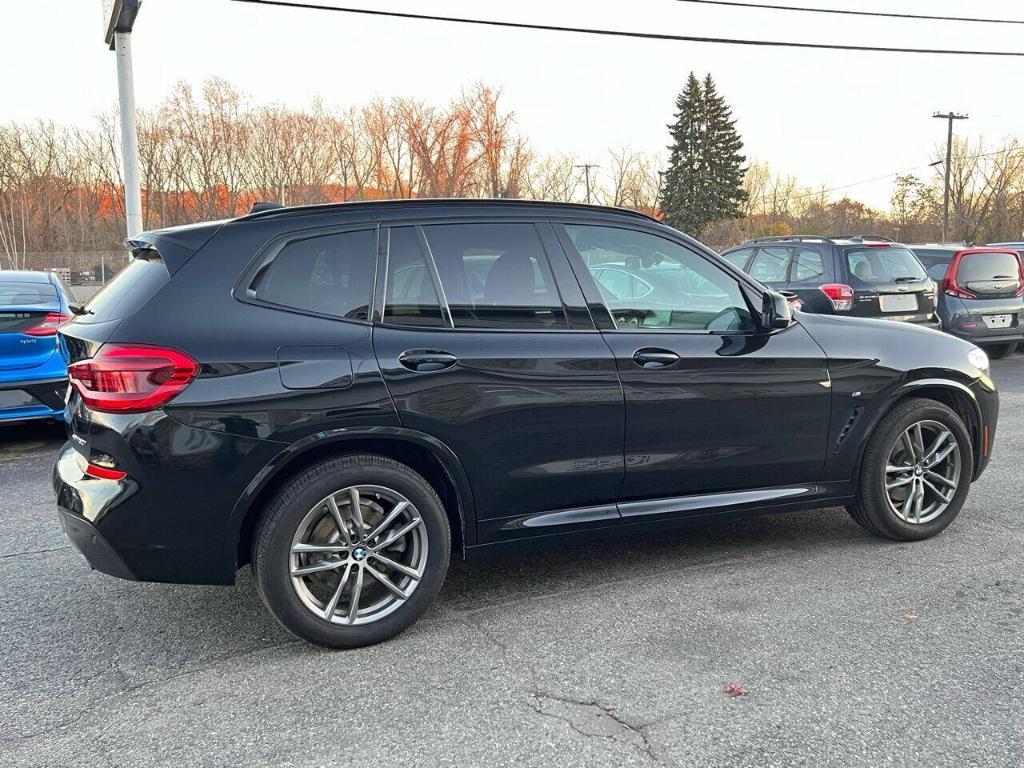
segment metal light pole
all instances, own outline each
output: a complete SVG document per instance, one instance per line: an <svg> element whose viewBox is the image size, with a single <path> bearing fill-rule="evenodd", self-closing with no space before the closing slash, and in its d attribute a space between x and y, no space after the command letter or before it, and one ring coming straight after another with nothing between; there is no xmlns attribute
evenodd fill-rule
<svg viewBox="0 0 1024 768"><path fill-rule="evenodd" d="M131 49L131 32L142 0L104 0L105 24L105 42L116 55L118 88L127 236L131 238L142 232L141 178L139 166L136 118Z"/></svg>
<svg viewBox="0 0 1024 768"><path fill-rule="evenodd" d="M944 195L942 237L942 242L948 242L949 207L951 160L951 149L953 133L953 121L956 120L968 119L968 115L950 112L946 113L941 113L937 112L933 114L933 118L940 118L948 120L948 128L945 167Z"/></svg>

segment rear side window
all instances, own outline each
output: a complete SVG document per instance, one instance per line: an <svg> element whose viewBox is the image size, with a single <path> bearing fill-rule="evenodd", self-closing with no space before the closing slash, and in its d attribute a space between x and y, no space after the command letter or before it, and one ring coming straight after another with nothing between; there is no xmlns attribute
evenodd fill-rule
<svg viewBox="0 0 1024 768"><path fill-rule="evenodd" d="M151 251L152 258L135 258L109 283L85 305L87 312L74 318L76 323L93 323L122 319L134 313L149 301L170 279L168 272L162 260Z"/></svg>
<svg viewBox="0 0 1024 768"><path fill-rule="evenodd" d="M815 281L825 275L824 261L821 253L815 250L801 249L796 251L793 264L792 282L800 282Z"/></svg>
<svg viewBox="0 0 1024 768"><path fill-rule="evenodd" d="M957 269L957 282L965 284L972 282L1002 280L1020 280L1020 269L1017 258L1013 254L995 253L968 253L963 255Z"/></svg>
<svg viewBox="0 0 1024 768"><path fill-rule="evenodd" d="M785 282L787 278L787 273L790 257L790 250L786 248L772 247L774 248L759 248L748 271L751 276L762 282Z"/></svg>
<svg viewBox="0 0 1024 768"><path fill-rule="evenodd" d="M51 284L45 283L19 282L0 282L0 307L16 307L29 305L48 304L55 303L57 299L56 289Z"/></svg>
<svg viewBox="0 0 1024 768"><path fill-rule="evenodd" d="M849 249L845 255L851 275L864 282L876 284L895 282L901 278L918 280L927 278L924 268L912 252L905 248L873 248Z"/></svg>
<svg viewBox="0 0 1024 768"><path fill-rule="evenodd" d="M283 248L259 279L256 288L256 295L259 300L280 306L341 318L367 320L372 287L375 239L375 230L361 230L308 238L292 242Z"/></svg>
<svg viewBox="0 0 1024 768"><path fill-rule="evenodd" d="M442 290L449 306L455 327L523 329L567 328L566 317L542 243L534 225L527 223L477 223L469 224L435 225L423 227L430 254L438 270Z"/></svg>
<svg viewBox="0 0 1024 768"><path fill-rule="evenodd" d="M412 227L391 228L389 242L385 300L383 319L385 323L394 325L440 327L445 325L433 276L418 239L416 230Z"/></svg>

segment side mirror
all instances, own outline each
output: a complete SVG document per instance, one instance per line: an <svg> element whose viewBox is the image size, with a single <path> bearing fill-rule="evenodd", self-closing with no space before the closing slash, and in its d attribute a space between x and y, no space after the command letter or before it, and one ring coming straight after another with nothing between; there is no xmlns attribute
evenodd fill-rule
<svg viewBox="0 0 1024 768"><path fill-rule="evenodd" d="M761 325L764 330L782 329L788 327L792 322L792 311L787 298L779 293L771 291L765 291L762 296Z"/></svg>

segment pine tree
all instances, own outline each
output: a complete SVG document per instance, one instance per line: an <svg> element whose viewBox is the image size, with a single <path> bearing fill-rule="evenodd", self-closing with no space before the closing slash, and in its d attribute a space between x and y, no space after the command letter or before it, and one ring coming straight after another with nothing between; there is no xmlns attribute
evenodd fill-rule
<svg viewBox="0 0 1024 768"><path fill-rule="evenodd" d="M668 168L664 174L661 198L661 206L667 224L697 237L708 224L717 220L737 218L743 216L740 204L747 198L742 186L746 158L741 154L742 144L729 108L709 74L701 84L692 71L683 90L676 99L676 120L669 128L672 142Z"/></svg>

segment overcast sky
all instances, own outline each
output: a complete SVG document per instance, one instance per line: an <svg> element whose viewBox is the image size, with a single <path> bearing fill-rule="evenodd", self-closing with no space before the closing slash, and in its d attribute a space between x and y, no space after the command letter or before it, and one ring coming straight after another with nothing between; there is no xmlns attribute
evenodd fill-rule
<svg viewBox="0 0 1024 768"><path fill-rule="evenodd" d="M407 95L442 104L477 79L503 88L505 102L536 149L601 161L604 148L625 145L652 152L664 150L675 97L689 71L710 72L733 107L748 157L764 161L810 185L840 186L929 163L944 138L945 122L930 118L935 110L969 112L971 120L956 123L956 130L994 146L1006 135L1024 135L1024 59L792 50L638 40L469 26L258 6L226 0L144 0L133 37L137 99L142 106L158 102L180 78L197 85L210 76L220 76L239 86L252 100L301 106L318 96L330 104L358 104L377 96ZM1024 50L1024 26L876 19L698 5L671 0L592 1L582 0L518 0L517 4L442 0L428 3L409 0L318 0L323 3L535 22L693 35L933 48ZM46 118L83 125L116 103L115 60L102 41L101 0L3 0L0 58L0 121ZM789 0L782 4L1024 19L1024 4L1014 0ZM848 194L876 206L888 206L891 179L849 187Z"/></svg>

